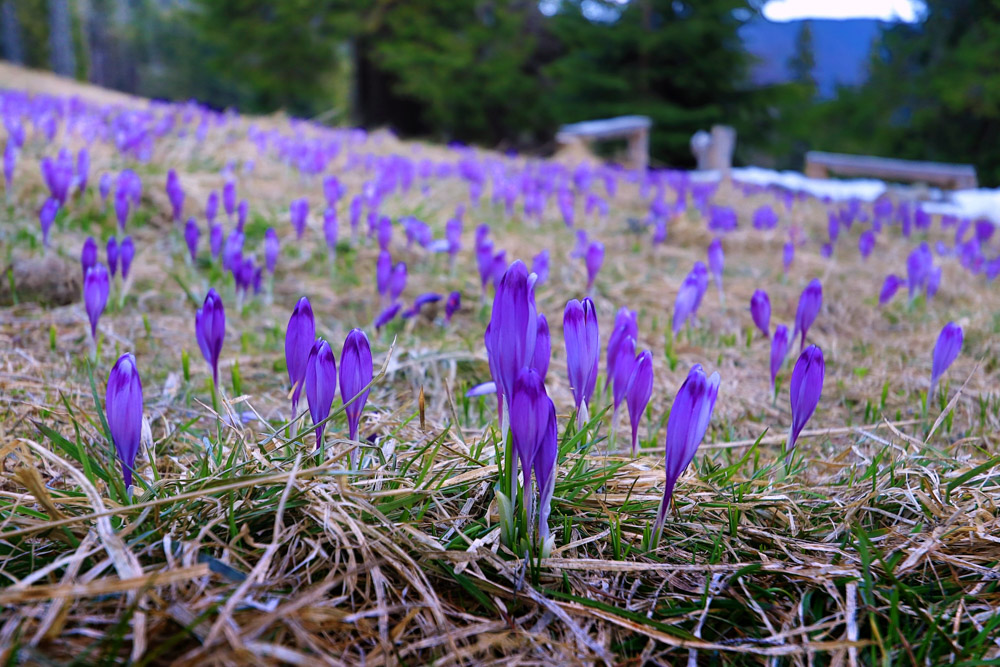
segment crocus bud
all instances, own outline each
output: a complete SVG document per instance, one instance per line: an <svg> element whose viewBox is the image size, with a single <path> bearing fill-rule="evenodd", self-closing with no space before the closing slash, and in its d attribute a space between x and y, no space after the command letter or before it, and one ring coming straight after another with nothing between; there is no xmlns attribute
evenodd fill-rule
<svg viewBox="0 0 1000 667"><path fill-rule="evenodd" d="M587 291L589 292L592 288L597 275L604 261L605 248L603 243L595 241L589 245L586 254L586 265L588 277Z"/></svg>
<svg viewBox="0 0 1000 667"><path fill-rule="evenodd" d="M132 485L135 460L140 446L142 429L143 407L143 391L134 356L130 353L125 353L117 360L110 373L107 381L105 411L113 443L121 465L124 483L126 488Z"/></svg>
<svg viewBox="0 0 1000 667"><path fill-rule="evenodd" d="M5 146L3 162L3 170L6 188L9 191L12 185L18 155L17 148L13 141L8 141Z"/></svg>
<svg viewBox="0 0 1000 667"><path fill-rule="evenodd" d="M401 309L402 304L397 301L388 306L379 313L375 319L373 325L376 331L377 332L394 319Z"/></svg>
<svg viewBox="0 0 1000 667"><path fill-rule="evenodd" d="M624 399L628 388L628 383L632 375L636 359L635 346L637 341L629 335L622 341L617 350L617 357L614 364L614 374L612 378L613 415L612 423L617 425L617 417L620 405Z"/></svg>
<svg viewBox="0 0 1000 667"><path fill-rule="evenodd" d="M324 218L323 227L324 236L328 249L332 254L335 253L338 240L337 213L336 209L327 207L324 212L323 217Z"/></svg>
<svg viewBox="0 0 1000 667"><path fill-rule="evenodd" d="M539 313L537 317L537 330L536 341L531 366L532 369L536 370L544 382L549 367L551 352L551 345L550 334L547 320L543 314Z"/></svg>
<svg viewBox="0 0 1000 667"><path fill-rule="evenodd" d="M708 267L713 276L720 294L722 293L722 280L724 268L724 254L722 246L721 239L715 238L710 244L708 248Z"/></svg>
<svg viewBox="0 0 1000 667"><path fill-rule="evenodd" d="M509 402L514 381L522 368L529 366L534 356L538 325L533 293L526 266L518 259L510 265L498 285L493 304L489 332L493 340L487 350L492 359L491 370L495 370L494 380L503 397Z"/></svg>
<svg viewBox="0 0 1000 667"><path fill-rule="evenodd" d="M293 201L290 205L290 215L291 223L295 231L297 239L301 239L304 232L308 215L308 201L304 198Z"/></svg>
<svg viewBox="0 0 1000 667"><path fill-rule="evenodd" d="M236 208L236 182L229 180L224 184L223 191L223 203L224 209L228 217L231 219L235 212Z"/></svg>
<svg viewBox="0 0 1000 667"><path fill-rule="evenodd" d="M650 350L645 350L636 358L626 392L626 402L628 406L631 430L632 455L636 456L638 452L638 431L642 416L650 399L653 386L653 377L652 356Z"/></svg>
<svg viewBox="0 0 1000 667"><path fill-rule="evenodd" d="M297 411L297 406L303 387L307 362L315 340L315 324L313 312L308 297L302 296L297 303L286 327L285 346L286 367L292 391L292 408L293 416Z"/></svg>
<svg viewBox="0 0 1000 667"><path fill-rule="evenodd" d="M415 298L411 307L402 313L402 319L409 319L414 317L419 314L421 309L424 305L437 302L442 299L442 295L435 293L424 293Z"/></svg>
<svg viewBox="0 0 1000 667"><path fill-rule="evenodd" d="M392 262L391 257L388 251L382 250L378 256L376 266L376 285L378 293L384 298L388 296L390 280L392 273Z"/></svg>
<svg viewBox="0 0 1000 667"><path fill-rule="evenodd" d="M928 299L930 299L934 297L938 291L942 275L942 268L939 266L934 266L930 269L927 280L925 292Z"/></svg>
<svg viewBox="0 0 1000 667"><path fill-rule="evenodd" d="M223 246L224 231L220 222L212 225L210 232L210 249L213 261L214 260L218 259Z"/></svg>
<svg viewBox="0 0 1000 667"><path fill-rule="evenodd" d="M476 254L477 266L480 276L482 290L485 299L486 286L493 273L493 242L487 239L485 239L476 245Z"/></svg>
<svg viewBox="0 0 1000 667"><path fill-rule="evenodd" d="M49 232L60 207L60 203L57 199L50 197L43 204L39 212L39 218L43 239L43 246L49 247Z"/></svg>
<svg viewBox="0 0 1000 667"><path fill-rule="evenodd" d="M672 326L673 335L676 336L684 326L687 321L693 316L700 298L700 289L697 276L692 271L686 277L678 291L675 301L675 306L673 315Z"/></svg>
<svg viewBox="0 0 1000 667"><path fill-rule="evenodd" d="M907 282L898 276L890 274L884 280L879 296L879 305L883 306L891 300L895 295L900 287Z"/></svg>
<svg viewBox="0 0 1000 667"><path fill-rule="evenodd" d="M786 325L777 325L771 342L770 365L770 380L772 392L774 388L777 375L783 364L788 351L789 341L788 331Z"/></svg>
<svg viewBox="0 0 1000 667"><path fill-rule="evenodd" d="M134 243L131 236L127 236L121 241L120 253L122 276L123 281L127 280L134 257L135 251Z"/></svg>
<svg viewBox="0 0 1000 667"><path fill-rule="evenodd" d="M706 433L717 398L721 376L716 372L707 378L700 364L695 364L680 388L671 407L668 419L665 443L665 482L664 493L653 530L653 545L658 542L677 480L691 462Z"/></svg>
<svg viewBox="0 0 1000 667"><path fill-rule="evenodd" d="M449 323L456 312L460 311L461 305L461 293L457 291L453 291L449 295L445 305L445 321Z"/></svg>
<svg viewBox="0 0 1000 667"><path fill-rule="evenodd" d="M536 285L544 284L548 279L550 268L550 255L548 249L543 249L533 258L532 265L532 273L536 274Z"/></svg>
<svg viewBox="0 0 1000 667"><path fill-rule="evenodd" d="M110 281L108 273L104 265L98 263L87 270L84 280L84 302L90 323L92 339L96 341L96 331L99 319L106 305L110 289Z"/></svg>
<svg viewBox="0 0 1000 667"><path fill-rule="evenodd" d="M114 205L116 216L120 230L124 231L127 220L129 215L130 205L128 192L120 188L116 191Z"/></svg>
<svg viewBox="0 0 1000 667"><path fill-rule="evenodd" d="M554 404L546 393L542 377L533 368L522 368L512 386L512 397L510 401L511 433L514 448L524 471L524 498L534 497L530 489L531 470L535 472L535 480L539 490L539 535L543 541L548 537L548 522L549 510L554 484L555 462L557 451L557 430Z"/></svg>
<svg viewBox="0 0 1000 667"><path fill-rule="evenodd" d="M237 223L236 228L239 232L243 233L248 214L248 209L249 205L246 199L240 201L237 207Z"/></svg>
<svg viewBox="0 0 1000 667"><path fill-rule="evenodd" d="M221 351L225 337L225 314L222 300L214 288L210 288L206 296L203 307L196 312L196 337L204 358L211 368L214 384L218 386L218 368Z"/></svg>
<svg viewBox="0 0 1000 667"><path fill-rule="evenodd" d="M168 171L166 186L166 191L172 207L173 221L179 221L181 216L185 195L177 174L175 170L172 169Z"/></svg>
<svg viewBox="0 0 1000 667"><path fill-rule="evenodd" d="M339 200L341 193L341 187L339 181L335 175L328 175L323 181L323 191L329 207L334 208Z"/></svg>
<svg viewBox="0 0 1000 667"><path fill-rule="evenodd" d="M758 329L763 333L765 337L769 337L769 324L771 312L771 307L768 294L762 290L756 290L752 296L750 306L751 315L754 322Z"/></svg>
<svg viewBox="0 0 1000 667"><path fill-rule="evenodd" d="M613 330L609 338L606 355L606 383L610 384L615 373L614 366L617 359L618 349L627 336L638 339L637 313L622 306L616 314Z"/></svg>
<svg viewBox="0 0 1000 667"><path fill-rule="evenodd" d="M361 415L365 406L369 393L368 387L373 377L373 363L369 342L364 332L359 329L353 329L348 335L343 346L340 370L340 389L343 402L345 406L344 410L348 420L350 439L357 440ZM356 454L354 460L356 465Z"/></svg>
<svg viewBox="0 0 1000 667"><path fill-rule="evenodd" d="M404 290L407 282L408 273L406 263L400 262L393 267L389 280L389 294L391 302L397 300Z"/></svg>
<svg viewBox="0 0 1000 667"><path fill-rule="evenodd" d="M88 269L96 264L98 251L96 242L92 237L88 237L83 245L81 253L81 265L83 276L85 277Z"/></svg>
<svg viewBox="0 0 1000 667"><path fill-rule="evenodd" d="M110 272L111 277L114 277L117 271L119 255L119 247L116 237L113 236L108 239L106 246L106 254L107 262Z"/></svg>
<svg viewBox="0 0 1000 667"><path fill-rule="evenodd" d="M778 220L778 216L770 205L763 205L756 210L753 217L753 226L759 230L770 230L777 226Z"/></svg>
<svg viewBox="0 0 1000 667"><path fill-rule="evenodd" d="M190 258L192 262L196 260L198 243L200 236L200 231L196 221L193 217L188 219L185 225L184 234L185 241L188 249Z"/></svg>
<svg viewBox="0 0 1000 667"><path fill-rule="evenodd" d="M213 191L209 193L206 203L205 210L205 217L210 227L213 225L217 216L219 203L219 197L217 191Z"/></svg>
<svg viewBox="0 0 1000 667"><path fill-rule="evenodd" d="M813 279L801 293L795 320L795 332L801 334L800 349L804 349L804 343L808 330L814 322L822 306L822 287L819 279Z"/></svg>
<svg viewBox="0 0 1000 667"><path fill-rule="evenodd" d="M574 248L570 254L570 258L585 258L590 244L586 230L578 229L576 232L576 243Z"/></svg>
<svg viewBox="0 0 1000 667"><path fill-rule="evenodd" d="M316 446L318 450L323 441L323 434L326 424L321 424L329 415L333 401L336 396L337 380L337 372L335 358L328 342L321 338L313 343L306 361L304 376L305 390L311 418L314 425L318 425L316 432Z"/></svg>
<svg viewBox="0 0 1000 667"><path fill-rule="evenodd" d="M384 251L388 249L391 240L393 228L391 220L388 216L381 216L378 221L376 231L376 238L379 248Z"/></svg>
<svg viewBox="0 0 1000 667"><path fill-rule="evenodd" d="M863 259L867 260L874 248L876 243L876 237L874 231L870 230L867 230L859 236L858 245L859 251Z"/></svg>
<svg viewBox="0 0 1000 667"><path fill-rule="evenodd" d="M591 299L586 298L581 302L573 299L567 303L564 312L563 330L569 381L578 414L578 422L582 423L590 403L597 379L600 351L600 342L598 321L595 307ZM615 333L619 339L628 332L628 325L623 325L620 331L616 328L609 343L609 355L613 342L616 349L621 345L620 340L615 340ZM631 324L627 309L622 309L625 313L625 318Z"/></svg>
<svg viewBox="0 0 1000 667"><path fill-rule="evenodd" d="M89 178L90 160L87 148L81 148L77 156L76 176L78 193L82 193L86 190Z"/></svg>
<svg viewBox="0 0 1000 667"><path fill-rule="evenodd" d="M954 322L948 322L940 333L933 351L932 371L930 389L927 402L933 396L938 380L944 374L960 353L963 343L963 329Z"/></svg>
<svg viewBox="0 0 1000 667"><path fill-rule="evenodd" d="M794 259L795 251L795 246L790 240L783 245L783 271L787 273Z"/></svg>
<svg viewBox="0 0 1000 667"><path fill-rule="evenodd" d="M801 354L793 369L790 384L790 396L792 416L792 423L788 439L786 462L786 466L790 463L797 439L804 427L815 411L822 392L825 373L825 364L822 350L814 345L810 345Z"/></svg>
<svg viewBox="0 0 1000 667"><path fill-rule="evenodd" d="M269 273L273 274L275 270L280 250L280 243L276 231L272 228L268 228L265 233L264 244L265 264Z"/></svg>
<svg viewBox="0 0 1000 667"><path fill-rule="evenodd" d="M111 191L113 179L110 173L104 172L99 179L99 196L105 203Z"/></svg>

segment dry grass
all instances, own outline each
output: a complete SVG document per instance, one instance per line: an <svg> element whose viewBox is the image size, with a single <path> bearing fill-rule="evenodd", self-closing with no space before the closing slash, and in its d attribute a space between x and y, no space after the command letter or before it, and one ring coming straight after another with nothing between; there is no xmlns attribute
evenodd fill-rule
<svg viewBox="0 0 1000 667"><path fill-rule="evenodd" d="M467 212L463 242L471 247L474 226L487 221L510 259L552 250L552 275L537 297L554 330L548 385L564 428L553 514L557 550L545 561L522 560L499 544L495 496L498 442L492 400L462 398L466 387L489 378L481 336L486 322L470 247L450 274L444 258L402 249L402 231L395 229L394 255L410 263L409 299L422 292L461 290L467 304L449 329L420 318L373 339L376 362L383 365L362 423L363 444L337 439L347 431L341 414L333 417L325 461L314 456L310 434L291 439L281 340L295 298L310 295L320 331L339 347L348 329L370 323L376 311L373 246L342 247L332 276L315 219L300 245L289 234L287 203L306 195L317 212L322 189L274 160L257 158L251 143L214 135L202 146L190 138L161 141L151 164L135 166L145 180L143 207L131 228L139 252L124 304L104 313L100 359L89 370L86 316L80 304L46 311L26 303L0 312L0 658L14 663L267 664L365 663L688 664L975 664L1000 658L1000 508L996 291L946 258L938 298L877 308L877 292L885 273L905 271L905 257L916 241L888 232L867 264L856 252L857 231L845 232L831 261L819 256L827 209L817 201L797 202L793 216L808 238L787 278L780 271L780 253L788 220L772 235L751 230L748 213L771 196L744 197L725 185L715 199L741 211L741 229L726 237L725 307L710 289L698 327L668 345L667 328L677 286L712 238L696 213L674 223L666 247L627 232L626 219L646 212L636 186L624 184L607 219L583 223L608 249L595 296L605 339L620 304L639 310L640 344L655 352L655 393L642 429L642 457L632 460L609 442L609 418L599 413L580 434L573 430L560 323L562 306L586 285L582 263L566 258L574 240L552 207L539 229L488 204ZM192 268L182 260L180 235L166 218L165 171L179 169L193 215L221 180L223 161L257 159L254 175L240 175L239 192L252 202L247 246L257 248L266 226L276 226L284 243L271 302L259 297L237 312L231 281L206 263ZM767 381L768 343L758 336L747 342L749 297L759 287L771 293L775 321L792 324L798 293L813 276L823 279L824 309L809 336L827 355L824 396L787 477L777 463L790 417L786 389L772 402ZM662 490L662 433L673 394L693 362L720 372L724 381L705 447L682 479L659 550L642 546ZM120 492L97 396L117 352L137 354L154 441L138 470L149 486L129 501ZM33 143L18 166L17 191L1 215L0 238L5 255L38 254L35 213L43 195L36 165L44 149ZM230 317L221 374L227 401L214 413L193 331L194 303L211 284L220 288ZM438 232L468 191L453 178L385 202L389 215L417 214ZM74 263L88 233L104 239L114 227L95 199L77 200L53 233L57 251ZM935 337L948 319L963 324L967 343L945 382L948 399L923 407ZM376 135L356 151L455 160L447 150ZM360 445L371 462L361 474L343 471L347 452ZM95 147L94 173L124 166L106 146ZM353 196L366 177L356 170L339 174ZM415 403L421 387L427 396L427 421L421 429ZM182 369L182 349L191 354L189 380Z"/></svg>

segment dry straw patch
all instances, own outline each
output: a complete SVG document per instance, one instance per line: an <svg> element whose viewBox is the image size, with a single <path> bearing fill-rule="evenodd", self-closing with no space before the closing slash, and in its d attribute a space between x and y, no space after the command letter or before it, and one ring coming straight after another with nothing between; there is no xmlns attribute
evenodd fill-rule
<svg viewBox="0 0 1000 667"><path fill-rule="evenodd" d="M711 663L768 664L944 663L1000 657L997 622L1000 533L995 291L946 258L941 293L930 303L875 305L883 275L902 272L913 243L890 231L866 264L856 253L857 230L846 232L830 261L819 256L827 209L817 201L800 202L775 234L751 230L748 215L770 195L744 196L725 184L715 200L739 209L742 227L726 237L725 305L709 290L698 327L675 341L673 370L665 357L667 327L677 287L712 238L696 213L672 223L668 245L656 247L628 231L627 219L646 213L636 185L624 183L607 220L589 218L582 224L608 247L595 295L605 341L619 305L639 310L640 345L654 352L655 386L637 460L609 441L608 415L596 417L586 438L566 432L554 505L555 553L540 563L520 559L499 544L494 495L497 436L492 402L462 399L466 387L489 378L481 336L487 319L469 247L452 274L443 258L403 248L402 230L395 230L394 255L410 264L408 296L461 289L467 305L447 330L422 317L373 340L380 374L361 425L365 443L346 442L343 416L333 416L325 461L313 456L311 434L296 440L282 426L289 418L281 340L295 298L310 295L320 331L338 346L349 329L370 322L378 306L371 279L376 251L370 244L343 250L331 275L317 221L322 189L234 137L190 138L165 141L144 166L143 220L131 230L139 252L125 302L102 318L103 347L94 373L97 395L117 352L136 352L154 443L138 469L150 487L119 503L105 480L116 474L86 367L87 325L81 304L46 310L23 304L0 311L0 588L2 658L22 661L257 664ZM185 266L162 187L168 167L180 170L191 215L223 180L218 171L228 159L257 161L254 174L239 176L239 192L251 201L250 246L273 224L285 243L271 301L258 297L238 313L230 284L222 289L230 319L221 372L228 400L214 413L193 334L194 304L209 286L210 270ZM770 292L776 321L791 324L800 290L814 276L824 281L824 308L809 336L827 355L824 397L788 476L776 465L790 418L786 388L773 402L767 387L767 343L757 335L746 345L749 297L757 287ZM564 429L572 420L560 326L562 306L586 285L583 265L567 257L575 241L552 207L539 228L486 204L466 212L465 245L477 223L488 222L509 258L529 258L544 246L553 253L552 275L537 297L553 328L553 358L547 381ZM640 548L662 491L662 428L674 393L693 362L720 372L724 381L705 447L680 484L659 550ZM0 239L7 254L27 253L42 195L36 145L23 156ZM438 233L468 191L454 178L385 202L389 215L418 214ZM948 375L949 403L923 406L935 336L949 318L964 325L967 347ZM97 200L75 202L72 217L54 232L58 252L74 263L87 233L104 238L112 229ZM355 151L455 161L455 153L380 133ZM286 204L307 195L314 215L303 243L292 241ZM783 278L779 255L788 224L800 225L809 240ZM361 446L371 463L360 475L342 470L350 449ZM105 146L94 145L95 173L124 166ZM366 177L355 170L338 172L353 195ZM182 378L181 350L191 353L191 381ZM229 377L238 362L242 396L235 396ZM420 388L426 395L426 423L416 415ZM252 121L282 127L279 118Z"/></svg>

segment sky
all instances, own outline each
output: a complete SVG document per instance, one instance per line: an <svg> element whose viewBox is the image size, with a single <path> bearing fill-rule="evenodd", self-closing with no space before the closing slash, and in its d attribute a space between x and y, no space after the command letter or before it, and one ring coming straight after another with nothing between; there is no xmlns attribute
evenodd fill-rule
<svg viewBox="0 0 1000 667"><path fill-rule="evenodd" d="M918 0L770 0L763 8L764 16L773 21L785 21L808 18L844 19L849 18L876 18L888 21L898 21L913 22L917 21L924 4Z"/></svg>

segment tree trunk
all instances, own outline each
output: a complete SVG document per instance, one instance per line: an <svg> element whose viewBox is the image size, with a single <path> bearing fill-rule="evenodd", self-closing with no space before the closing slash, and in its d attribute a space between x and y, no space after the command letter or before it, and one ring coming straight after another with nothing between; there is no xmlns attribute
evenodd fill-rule
<svg viewBox="0 0 1000 667"><path fill-rule="evenodd" d="M0 0L0 32L3 42L3 55L4 59L16 64L24 65L24 51L21 39L21 29L16 10L14 0Z"/></svg>
<svg viewBox="0 0 1000 667"><path fill-rule="evenodd" d="M75 57L72 36L72 24L67 0L49 0L49 11L50 31L49 29L51 67L54 72L63 76L75 77Z"/></svg>

